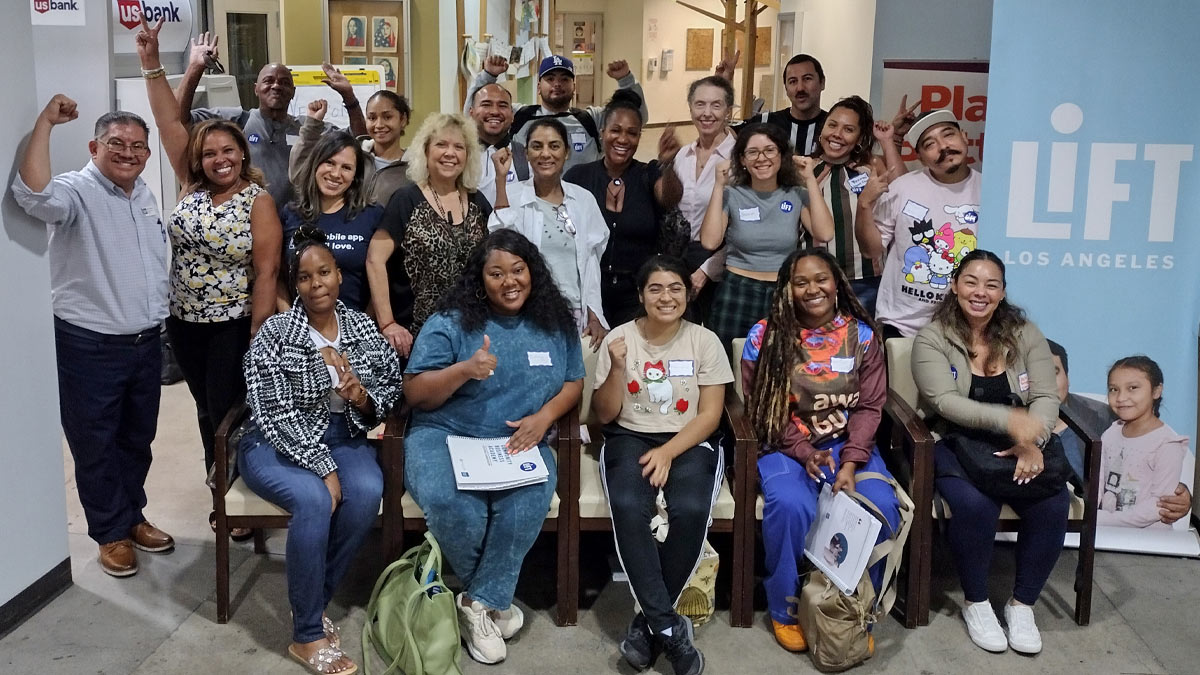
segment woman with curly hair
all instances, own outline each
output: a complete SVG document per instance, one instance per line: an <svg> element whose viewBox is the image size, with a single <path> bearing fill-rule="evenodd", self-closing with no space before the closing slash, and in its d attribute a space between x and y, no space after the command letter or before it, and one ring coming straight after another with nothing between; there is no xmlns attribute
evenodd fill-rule
<svg viewBox="0 0 1200 675"><path fill-rule="evenodd" d="M242 399L246 388L240 363L253 335L275 310L282 234L275 202L264 186L263 173L251 165L249 142L235 123L215 119L193 126L189 133L169 84L161 74L158 28L150 28L144 21L136 42L150 104L165 154L182 186L181 196L166 228L171 240L170 314L165 323L175 354L195 403L207 471L214 465L215 431L230 409ZM215 528L215 513L209 523Z"/></svg>
<svg viewBox="0 0 1200 675"><path fill-rule="evenodd" d="M837 101L827 113L812 156L817 161L813 169L824 199L832 214L835 236L824 248L830 250L849 279L857 297L873 317L883 260L862 255L855 233L855 225L861 218L873 228L873 204L891 180L905 172L905 167L892 140L893 129L890 122L874 121L871 105L859 96L850 96ZM877 140L884 151L883 157L873 154Z"/></svg>
<svg viewBox="0 0 1200 675"><path fill-rule="evenodd" d="M912 348L912 374L932 426L945 438L952 434L985 441L988 446L1005 448L996 455L1016 458L1012 481L1024 487L1047 467L1043 455L1060 411L1053 358L1045 337L1020 308L1007 301L1004 263L994 254L982 249L969 252L953 272L949 292L935 310L933 320L918 332ZM935 487L954 513L947 531L965 601L962 613L971 641L984 650L1002 653L1007 647L1029 655L1041 651L1041 641L1032 610L1063 548L1070 503L1065 478L1051 494L1001 498L990 495L988 485L973 482L951 447L941 440L935 446ZM1016 550L1016 576L1011 600L1005 604L1007 640L988 598L988 577L999 513L1006 503L1021 517Z"/></svg>
<svg viewBox="0 0 1200 675"><path fill-rule="evenodd" d="M443 294L457 279L472 251L487 233L487 222L493 208L478 190L481 151L475 124L460 114L432 113L422 123L407 154L408 176L414 183L396 190L389 200L379 228L375 232L368 249L367 271L375 317L383 334L402 356L408 356L413 340Z"/></svg>
<svg viewBox="0 0 1200 675"><path fill-rule="evenodd" d="M798 562L803 558L807 534L814 520L822 482L829 482L834 493L844 489L856 490L872 501L888 521L880 532L880 541L889 537L899 525L899 504L891 486L878 479L856 480L861 471L889 475L874 442L887 392L886 369L880 337L869 315L855 297L846 276L834 258L825 249L804 249L791 253L780 267L768 319L755 323L746 339L741 362L748 416L764 447L757 463L763 497L763 534L767 573L764 582L775 638L786 650L802 651L807 643L789 608L789 597L798 595ZM877 590L882 580L883 560L869 571Z"/></svg>
<svg viewBox="0 0 1200 675"><path fill-rule="evenodd" d="M338 128L322 135L308 152L299 168L295 185L295 200L283 208L282 217L286 251L295 251L294 236L302 225L319 228L335 245L332 249L343 279L339 297L350 309L365 311L368 294L366 271L368 245L383 216L383 208L369 203L365 183L365 156L350 133ZM279 311L286 311L290 308L294 289L280 284Z"/></svg>
<svg viewBox="0 0 1200 675"><path fill-rule="evenodd" d="M461 634L473 659L494 664L506 658L506 643L523 625L523 613L512 601L522 561L535 540L547 514L556 483L555 460L543 438L557 418L578 404L585 372L575 320L538 250L527 238L503 228L489 235L472 253L458 281L445 294L419 334L405 372L405 397L414 409L406 440L405 484L425 514L426 522L464 587L457 604ZM509 453L538 452L549 471L548 482L499 491L458 491L445 439L451 435L485 438L506 437Z"/></svg>
<svg viewBox="0 0 1200 675"><path fill-rule="evenodd" d="M739 134L733 149L733 158L718 164L715 184L700 232L700 245L712 252L724 246L728 274L716 293L707 323L727 347L733 339L744 336L751 326L768 312L780 264L792 251L813 241L824 243L834 238L833 218L823 200L810 201L810 196L820 193L810 157L794 156L784 131L768 124L758 123L746 126Z"/></svg>
<svg viewBox="0 0 1200 675"><path fill-rule="evenodd" d="M293 626L289 654L316 672L351 674L358 669L341 649L339 631L323 612L377 517L384 478L366 433L383 421L402 393L399 359L367 315L349 308L338 299L342 275L321 231L305 226L297 234L289 268L289 284L298 297L289 311L271 316L256 336L244 361L248 405L252 413L239 444L238 467L252 491L291 513L287 536L286 567Z"/></svg>

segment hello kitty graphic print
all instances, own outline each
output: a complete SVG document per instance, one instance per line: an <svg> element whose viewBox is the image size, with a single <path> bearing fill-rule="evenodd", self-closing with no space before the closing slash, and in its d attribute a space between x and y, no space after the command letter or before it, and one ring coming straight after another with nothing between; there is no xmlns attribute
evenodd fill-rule
<svg viewBox="0 0 1200 675"><path fill-rule="evenodd" d="M966 254L978 247L981 175L973 169L966 180L953 184L939 183L923 170L910 173L895 180L875 207L876 226L887 250L877 304L877 321L897 327L905 336L912 336L930 320L936 306L948 292L953 272Z"/></svg>
<svg viewBox="0 0 1200 675"><path fill-rule="evenodd" d="M661 345L649 345L634 322L618 325L606 338L606 342L623 337L627 348L624 366L620 374L623 397L621 409L615 422L627 430L650 433L678 432L695 418L700 404L700 390L707 385L732 383L733 375L728 356L715 334L703 327L684 321L673 338ZM614 368L606 344L598 352L594 381L596 388L602 387Z"/></svg>

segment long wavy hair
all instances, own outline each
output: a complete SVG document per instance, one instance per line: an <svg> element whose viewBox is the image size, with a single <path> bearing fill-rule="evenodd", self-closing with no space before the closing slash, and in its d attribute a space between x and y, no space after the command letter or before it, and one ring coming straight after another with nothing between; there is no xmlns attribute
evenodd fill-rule
<svg viewBox="0 0 1200 675"><path fill-rule="evenodd" d="M344 194L345 205L348 209L346 220L354 219L368 204L370 196L364 185L365 155L352 133L341 129L334 129L323 133L299 168L295 184L296 194L294 201L290 205L301 217L303 222L314 225L322 215L321 202L321 193L317 183L316 173L319 167L346 148L352 149L354 153L355 174Z"/></svg>
<svg viewBox="0 0 1200 675"><path fill-rule="evenodd" d="M844 272L830 253L822 248L806 248L795 251L789 255L780 268L773 293L766 330L763 336L754 381L747 398L747 416L762 443L780 444L788 420L791 389L791 377L800 354L797 340L803 327L797 315L793 297L791 279L796 262L807 257L817 257L823 261L836 281L837 291L837 314L847 314L871 326L878 340L880 335L870 315L857 298Z"/></svg>
<svg viewBox="0 0 1200 675"><path fill-rule="evenodd" d="M459 113L445 113L435 112L428 115L421 124L414 136L408 152L404 156L409 165L406 172L409 179L418 184L426 183L429 177L428 160L427 155L431 143L436 135L447 130L454 130L461 134L465 145L466 159L463 171L456 181L457 186L470 192L477 191L482 171L481 149L475 123Z"/></svg>
<svg viewBox="0 0 1200 675"><path fill-rule="evenodd" d="M988 359L984 365L987 370L998 364L1008 367L1016 357L1018 351L1019 333L1027 320L1024 310L1009 302L1006 295L999 303L984 330L983 339L988 348ZM941 323L944 328L958 337L967 348L969 357L974 358L977 354L972 348L973 341L971 328L959 304L958 295L951 289L936 308L932 320ZM952 274L952 281L956 284L964 270L973 262L986 262L995 265L1000 273L1002 288L1006 288L1006 274L1004 262L992 252L977 248L964 256Z"/></svg>
<svg viewBox="0 0 1200 675"><path fill-rule="evenodd" d="M844 108L854 113L858 119L859 137L854 147L849 154L849 164L853 166L860 166L869 165L873 155L876 142L873 133L874 120L872 108L868 102L856 95L843 98L835 103L830 109L825 119L827 124L830 115L839 108ZM811 156L819 160L824 151L820 142L820 136L823 129L818 131L818 141Z"/></svg>
<svg viewBox="0 0 1200 675"><path fill-rule="evenodd" d="M187 171L181 193L185 195L201 190L211 191L214 187L204 173L203 166L204 143L212 133L224 132L231 136L243 155L240 179L265 187L265 180L263 172L252 165L249 145L243 132L234 122L222 119L206 120L192 127L187 148Z"/></svg>
<svg viewBox="0 0 1200 675"><path fill-rule="evenodd" d="M559 290L541 253L526 237L511 229L499 229L489 235L473 250L457 280L440 298L435 311L455 312L462 330L469 332L482 329L492 312L484 284L484 267L489 256L494 250L503 250L522 259L526 264L530 277L530 292L519 314L547 333L561 333L567 336L575 336L577 327L574 316L567 301Z"/></svg>
<svg viewBox="0 0 1200 675"><path fill-rule="evenodd" d="M777 175L778 186L782 188L803 185L792 159L793 153L789 140L784 131L770 124L764 123L754 123L746 126L739 132L733 149L729 185L750 185L751 179L748 171L741 162L749 141L755 135L764 135L778 148L780 165Z"/></svg>

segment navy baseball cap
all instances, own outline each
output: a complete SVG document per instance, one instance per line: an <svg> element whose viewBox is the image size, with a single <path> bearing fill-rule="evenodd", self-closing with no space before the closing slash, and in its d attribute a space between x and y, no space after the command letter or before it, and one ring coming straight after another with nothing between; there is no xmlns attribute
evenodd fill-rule
<svg viewBox="0 0 1200 675"><path fill-rule="evenodd" d="M573 78L575 77L575 73L573 63L570 59L557 55L552 55L543 59L540 64L538 72L538 78L540 79L550 72L556 70L561 70L565 72Z"/></svg>

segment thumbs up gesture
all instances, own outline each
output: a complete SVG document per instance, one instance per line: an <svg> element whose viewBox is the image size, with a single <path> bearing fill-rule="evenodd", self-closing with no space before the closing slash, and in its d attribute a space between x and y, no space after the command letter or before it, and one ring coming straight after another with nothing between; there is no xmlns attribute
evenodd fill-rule
<svg viewBox="0 0 1200 675"><path fill-rule="evenodd" d="M497 362L496 356L490 353L490 338L485 334L483 339L483 343L481 348L475 351L469 359L465 361L468 376L473 379L478 380L484 380L493 375Z"/></svg>

